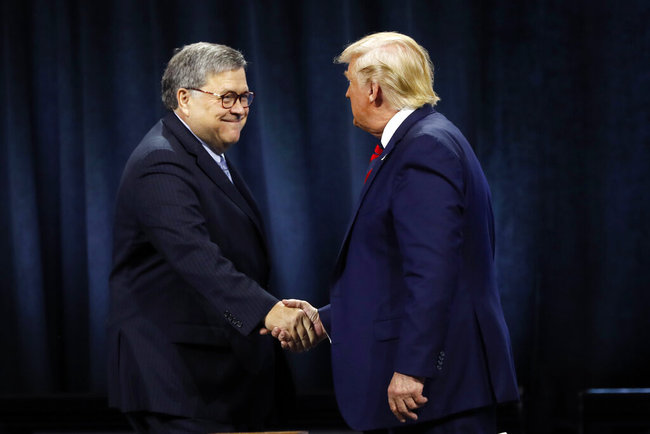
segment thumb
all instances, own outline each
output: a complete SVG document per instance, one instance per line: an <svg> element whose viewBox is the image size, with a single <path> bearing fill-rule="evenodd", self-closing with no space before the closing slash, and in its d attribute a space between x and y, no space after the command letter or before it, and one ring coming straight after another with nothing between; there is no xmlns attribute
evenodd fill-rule
<svg viewBox="0 0 650 434"><path fill-rule="evenodd" d="M302 308L303 306L304 301L295 299L283 299L282 302L286 307L298 308Z"/></svg>
<svg viewBox="0 0 650 434"><path fill-rule="evenodd" d="M312 322L314 329L315 332L318 337L323 336L325 332L325 329L317 314L314 318L309 318Z"/></svg>

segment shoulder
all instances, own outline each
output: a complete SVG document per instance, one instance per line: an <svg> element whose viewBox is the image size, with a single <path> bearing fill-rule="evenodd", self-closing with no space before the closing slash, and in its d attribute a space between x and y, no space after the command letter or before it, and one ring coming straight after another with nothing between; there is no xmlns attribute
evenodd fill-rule
<svg viewBox="0 0 650 434"><path fill-rule="evenodd" d="M191 157L180 143L174 134L172 134L162 121L158 121L143 138L133 151L126 163L123 176L124 180L131 179L138 179L145 175L155 173L186 174L192 171L192 161Z"/></svg>
<svg viewBox="0 0 650 434"><path fill-rule="evenodd" d="M463 152L461 147L453 140L451 140L444 130L440 130L433 128L426 128L422 130L411 132L396 146L396 153L403 164L419 166L431 166L435 167L444 166L460 167L463 163Z"/></svg>
<svg viewBox="0 0 650 434"><path fill-rule="evenodd" d="M142 163L147 162L163 161L167 160L172 161L182 159L185 153L183 147L179 142L177 138L173 135L161 120L155 124L143 138L134 150L129 160L131 163L138 162Z"/></svg>
<svg viewBox="0 0 650 434"><path fill-rule="evenodd" d="M442 177L460 191L464 190L466 166L465 151L458 135L457 128L442 115L434 111L413 124L396 146L394 154L399 169L396 183L401 184L415 178L420 179L424 176Z"/></svg>
<svg viewBox="0 0 650 434"><path fill-rule="evenodd" d="M443 115L437 111L433 111L415 123L409 130L404 137L403 141L406 145L406 152L422 155L437 154L447 155L449 158L462 159L464 154L464 148L467 144L466 140L458 128Z"/></svg>

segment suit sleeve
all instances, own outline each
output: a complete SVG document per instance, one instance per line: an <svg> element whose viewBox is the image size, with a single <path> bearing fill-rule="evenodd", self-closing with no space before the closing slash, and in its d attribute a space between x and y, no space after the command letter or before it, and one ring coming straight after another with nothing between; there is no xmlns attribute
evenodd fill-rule
<svg viewBox="0 0 650 434"><path fill-rule="evenodd" d="M237 270L231 261L224 257L218 245L210 239L203 210L198 197L194 175L188 167L174 161L172 151L156 151L145 158L132 187L132 206L138 222L148 239L178 274L213 305L240 333L247 335L258 327L269 311L278 300L262 288L252 279Z"/></svg>
<svg viewBox="0 0 650 434"><path fill-rule="evenodd" d="M403 274L407 291L404 319L402 323L395 371L412 376L435 377L435 361L443 347L448 328L450 305L458 287L458 274L461 263L462 225L464 207L462 166L457 155L435 138L423 136L410 143L394 186L391 207L394 219L394 226L400 252L403 259Z"/></svg>
<svg viewBox="0 0 650 434"><path fill-rule="evenodd" d="M327 333L331 333L331 308L330 310L331 305L329 304L325 306L318 309L319 317Z"/></svg>

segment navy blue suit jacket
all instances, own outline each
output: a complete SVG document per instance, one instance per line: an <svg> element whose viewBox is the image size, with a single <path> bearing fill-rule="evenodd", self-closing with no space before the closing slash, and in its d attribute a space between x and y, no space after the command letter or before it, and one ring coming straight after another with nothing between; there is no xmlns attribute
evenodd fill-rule
<svg viewBox="0 0 650 434"><path fill-rule="evenodd" d="M418 412L420 423L465 410L517 399L518 394L508 332L504 319L495 278L493 218L489 188L476 156L461 132L441 114L428 105L413 112L400 126L379 158L374 160L373 169L364 186L337 260L329 305L319 311L332 340L332 362L335 390L340 409L347 423L356 430L367 430L401 425L388 407L387 389L394 372L426 378L423 394L430 400Z"/></svg>
<svg viewBox="0 0 650 434"><path fill-rule="evenodd" d="M118 192L114 233L114 263L110 279L110 308L108 324L109 372L108 379L110 404L124 411L144 410L175 415L208 418L233 424L240 429L261 429L272 416L277 381L284 383L291 380L276 378L277 363L284 362L273 339L257 333L266 314L278 300L264 289L268 283L269 263L261 217L249 190L231 163L232 183L198 141L173 113L169 113L148 132L127 162Z"/></svg>

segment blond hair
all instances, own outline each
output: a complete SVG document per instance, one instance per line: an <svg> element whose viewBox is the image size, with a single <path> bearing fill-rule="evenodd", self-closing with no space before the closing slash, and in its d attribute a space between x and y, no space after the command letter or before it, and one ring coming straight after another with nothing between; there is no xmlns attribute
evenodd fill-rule
<svg viewBox="0 0 650 434"><path fill-rule="evenodd" d="M440 99L433 89L433 65L426 49L421 46L413 39L405 35L395 32L381 32L368 35L361 39L347 46L341 54L334 59L335 63L350 63L355 60L354 71L350 71L363 84L374 82L379 84L388 103L395 109L411 108L415 109L427 104L434 106Z"/></svg>

